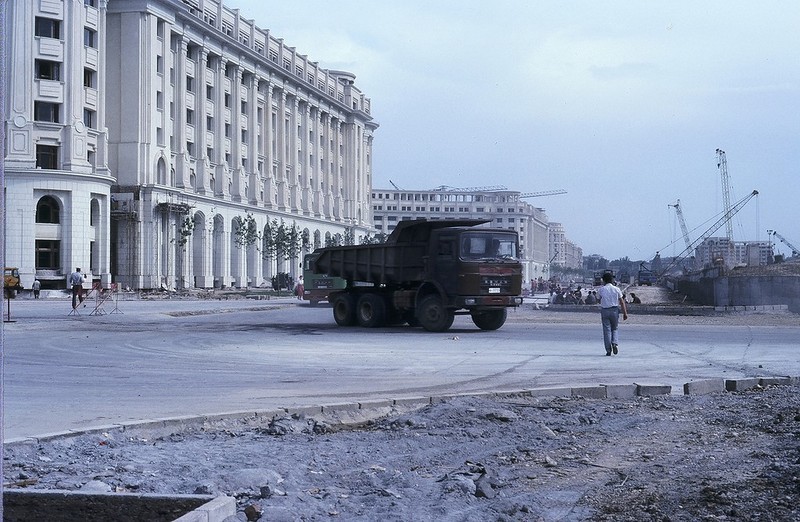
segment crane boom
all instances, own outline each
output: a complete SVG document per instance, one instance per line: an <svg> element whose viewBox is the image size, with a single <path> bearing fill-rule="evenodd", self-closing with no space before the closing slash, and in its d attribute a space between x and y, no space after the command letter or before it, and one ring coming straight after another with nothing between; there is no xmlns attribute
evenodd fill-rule
<svg viewBox="0 0 800 522"><path fill-rule="evenodd" d="M726 212L707 230L693 242L688 245L685 250L678 255L673 260L662 272L660 276L661 277L680 261L686 258L688 254L707 238L714 234L717 230L730 221L732 217L744 207L748 201L758 194L758 190L753 190L750 194L738 202Z"/></svg>
<svg viewBox="0 0 800 522"><path fill-rule="evenodd" d="M719 169L721 177L724 212L727 213L731 210L729 178L727 167L726 152L718 148L716 151L718 159L717 165ZM726 236L729 240L733 240L733 222L730 220L726 222Z"/></svg>
<svg viewBox="0 0 800 522"><path fill-rule="evenodd" d="M689 248L691 243L688 231L682 211L680 204L679 198L676 203L668 205L670 207L675 207L676 213L682 232L686 248Z"/></svg>
<svg viewBox="0 0 800 522"><path fill-rule="evenodd" d="M543 191L535 192L521 193L519 196L520 198L539 197L545 196L567 194L567 191L563 189L556 189L554 190Z"/></svg>
<svg viewBox="0 0 800 522"><path fill-rule="evenodd" d="M792 255L796 255L800 253L800 249L799 249L791 243L783 236L776 231L773 230L772 233L775 236L780 239L780 241L787 245L792 251Z"/></svg>

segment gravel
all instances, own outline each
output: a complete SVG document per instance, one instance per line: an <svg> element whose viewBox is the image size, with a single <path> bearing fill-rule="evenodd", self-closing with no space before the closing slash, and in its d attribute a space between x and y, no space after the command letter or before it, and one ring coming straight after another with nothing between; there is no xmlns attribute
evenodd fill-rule
<svg viewBox="0 0 800 522"><path fill-rule="evenodd" d="M225 494L237 498L239 520L426 520L462 521L481 520L796 520L800 518L800 395L795 387L783 386L703 396L665 396L613 399L506 397L463 397L353 425L333 417L277 417L266 422L244 419L155 434L146 430L86 435L6 448L5 486L94 491Z"/></svg>

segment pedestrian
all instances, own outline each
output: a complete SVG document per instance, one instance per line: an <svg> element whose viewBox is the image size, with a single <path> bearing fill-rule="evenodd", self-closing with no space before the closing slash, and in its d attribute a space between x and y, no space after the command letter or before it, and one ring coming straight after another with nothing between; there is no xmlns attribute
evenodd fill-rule
<svg viewBox="0 0 800 522"><path fill-rule="evenodd" d="M75 309L77 305L83 302L84 298L83 291L84 276L81 272L81 268L77 267L75 271L71 274L69 279L72 291L72 308Z"/></svg>
<svg viewBox="0 0 800 522"><path fill-rule="evenodd" d="M295 287L295 294L297 299L299 300L303 299L304 293L304 285L303 278L301 275Z"/></svg>
<svg viewBox="0 0 800 522"><path fill-rule="evenodd" d="M39 299L40 295L41 283L38 279L35 279L32 285L33 294L35 299Z"/></svg>
<svg viewBox="0 0 800 522"><path fill-rule="evenodd" d="M601 317L606 355L618 354L618 329L620 308L622 310L623 320L627 320L628 317L626 304L624 300L622 291L613 284L613 273L607 272L602 274L602 280L604 284L598 291L599 299L601 310Z"/></svg>

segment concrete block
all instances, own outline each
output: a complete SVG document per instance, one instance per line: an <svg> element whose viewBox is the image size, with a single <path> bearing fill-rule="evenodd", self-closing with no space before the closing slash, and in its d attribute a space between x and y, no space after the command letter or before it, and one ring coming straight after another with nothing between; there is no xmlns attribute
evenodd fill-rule
<svg viewBox="0 0 800 522"><path fill-rule="evenodd" d="M278 417L284 417L287 413L286 409L277 409L275 410L267 410L255 412L258 419L272 419Z"/></svg>
<svg viewBox="0 0 800 522"><path fill-rule="evenodd" d="M592 387L581 387L571 388L571 397L580 397L589 398L602 399L606 398L606 388L602 386L596 386Z"/></svg>
<svg viewBox="0 0 800 522"><path fill-rule="evenodd" d="M725 387L726 391L730 392L743 391L751 389L760 386L760 378L746 378L744 379L731 379L725 380Z"/></svg>
<svg viewBox="0 0 800 522"><path fill-rule="evenodd" d="M637 387L635 384L625 385L608 385L602 384L601 386L605 387L606 391L606 398L632 398L637 396Z"/></svg>
<svg viewBox="0 0 800 522"><path fill-rule="evenodd" d="M75 436L77 433L67 430L69 431L50 432L42 434L36 435L34 438L39 442L46 442L67 437Z"/></svg>
<svg viewBox="0 0 800 522"><path fill-rule="evenodd" d="M26 490L5 490L3 500L4 520L113 520L117 522L130 522L142 520L173 520L216 500L208 495L172 495L113 493L89 493L60 490ZM202 518L189 518L190 521L199 520L211 522L221 522L236 514L235 501L228 496L229 504L215 503L205 512L206 516Z"/></svg>
<svg viewBox="0 0 800 522"><path fill-rule="evenodd" d="M520 389L518 390L500 390L493 392L483 392L489 394L489 396L506 398L521 397L531 397L531 390L526 390Z"/></svg>
<svg viewBox="0 0 800 522"><path fill-rule="evenodd" d="M285 408L286 412L289 416L301 416L318 415L322 413L322 406L297 406L295 407L289 407Z"/></svg>
<svg viewBox="0 0 800 522"><path fill-rule="evenodd" d="M540 388L527 390L532 397L548 397L552 396L559 397L572 397L572 388L559 388L555 387L553 388Z"/></svg>
<svg viewBox="0 0 800 522"><path fill-rule="evenodd" d="M338 403L321 405L321 413L329 413L339 411L354 411L359 409L359 404L355 402L353 403Z"/></svg>
<svg viewBox="0 0 800 522"><path fill-rule="evenodd" d="M235 498L223 495L215 498L183 516L173 522L222 522L237 515ZM191 518L199 516L203 518Z"/></svg>
<svg viewBox="0 0 800 522"><path fill-rule="evenodd" d="M430 403L433 404L441 403L446 402L454 398L461 396L460 394L449 394L445 395L439 395L430 397Z"/></svg>
<svg viewBox="0 0 800 522"><path fill-rule="evenodd" d="M358 402L359 409L365 410L370 409L390 408L394 405L394 401L390 399L384 399L382 400L377 400Z"/></svg>
<svg viewBox="0 0 800 522"><path fill-rule="evenodd" d="M648 396L667 395L671 394L672 387L668 385L650 385L634 383L637 387L637 396Z"/></svg>
<svg viewBox="0 0 800 522"><path fill-rule="evenodd" d="M720 393L725 391L725 384L724 379L710 379L694 381L683 384L683 391L685 395L704 395L716 393Z"/></svg>
<svg viewBox="0 0 800 522"><path fill-rule="evenodd" d="M462 396L467 396L479 398L491 399L507 397L519 396L521 392L518 390L498 390L494 391L489 391L473 392L462 394Z"/></svg>
<svg viewBox="0 0 800 522"><path fill-rule="evenodd" d="M787 376L788 377L782 377L760 378L760 386L764 387L772 385L781 385L788 386L792 384L791 378Z"/></svg>
<svg viewBox="0 0 800 522"><path fill-rule="evenodd" d="M531 397L572 397L572 388L533 388L525 391L529 393Z"/></svg>
<svg viewBox="0 0 800 522"><path fill-rule="evenodd" d="M393 405L398 407L403 406L417 407L421 407L426 406L431 404L431 397L407 397L409 398L393 399Z"/></svg>

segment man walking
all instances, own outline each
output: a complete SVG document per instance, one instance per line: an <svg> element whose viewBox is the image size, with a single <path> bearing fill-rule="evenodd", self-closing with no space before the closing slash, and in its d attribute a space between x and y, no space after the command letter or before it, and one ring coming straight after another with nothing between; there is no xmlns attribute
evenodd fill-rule
<svg viewBox="0 0 800 522"><path fill-rule="evenodd" d="M41 286L41 282L37 279L35 279L32 285L33 294L35 299L39 299L40 295Z"/></svg>
<svg viewBox="0 0 800 522"><path fill-rule="evenodd" d="M621 308L623 315L623 320L627 320L628 317L626 305L622 292L618 287L613 284L613 274L609 272L605 272L602 276L603 285L598 292L601 310L601 317L606 355L609 356L618 354L618 335L619 313Z"/></svg>
<svg viewBox="0 0 800 522"><path fill-rule="evenodd" d="M72 308L75 309L84 299L83 293L84 289L83 286L84 276L81 272L81 268L77 267L75 272L71 274L69 279L72 291Z"/></svg>

